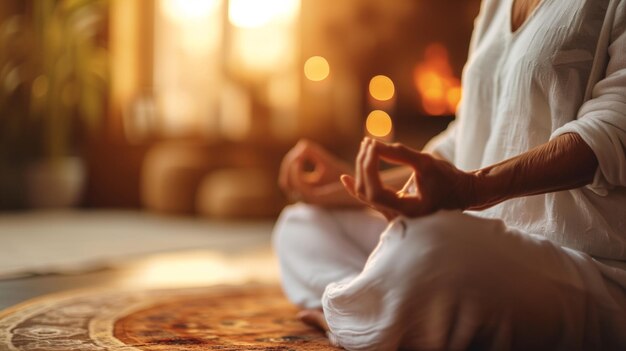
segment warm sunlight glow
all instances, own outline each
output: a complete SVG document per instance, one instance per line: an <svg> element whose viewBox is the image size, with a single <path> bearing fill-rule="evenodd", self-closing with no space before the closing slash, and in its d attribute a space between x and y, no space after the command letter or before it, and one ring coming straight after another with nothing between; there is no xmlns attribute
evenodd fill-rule
<svg viewBox="0 0 626 351"><path fill-rule="evenodd" d="M248 252L241 255L225 255L220 253L199 251L189 252L156 255L150 258L142 260L138 267L133 267L137 274L133 276L132 284L150 287L175 287L196 286L214 284L240 284L252 281L261 282L274 282L278 280L278 274L273 256L270 252L260 251Z"/></svg>
<svg viewBox="0 0 626 351"><path fill-rule="evenodd" d="M369 134L376 137L384 137L390 134L392 130L392 121L390 116L385 112L381 110L374 110L368 115L366 122L366 128Z"/></svg>
<svg viewBox="0 0 626 351"><path fill-rule="evenodd" d="M324 57L318 56L313 56L306 61L304 67L304 71L306 78L312 81L321 81L327 78L330 72L329 62Z"/></svg>
<svg viewBox="0 0 626 351"><path fill-rule="evenodd" d="M228 5L228 20L232 26L229 31L231 43L229 57L229 64L238 72L249 78L255 79L283 70L287 67L293 67L297 61L296 49L297 33L297 22L300 9L300 0L229 0Z"/></svg>
<svg viewBox="0 0 626 351"><path fill-rule="evenodd" d="M218 8L219 0L163 0L164 11L172 20L182 23L188 21L201 20L205 19L214 11Z"/></svg>
<svg viewBox="0 0 626 351"><path fill-rule="evenodd" d="M232 34L234 40L232 44L233 49L237 54L238 64L241 64L236 68L256 73L263 72L271 72L276 70L282 64L287 64L294 61L294 52L291 39L288 32L283 28L276 26L267 26L257 29L241 29Z"/></svg>
<svg viewBox="0 0 626 351"><path fill-rule="evenodd" d="M229 0L229 21L235 26L242 28L254 28L263 26L275 21L289 21L296 17L299 11L300 5L300 0Z"/></svg>
<svg viewBox="0 0 626 351"><path fill-rule="evenodd" d="M453 75L447 50L442 44L436 43L427 47L424 61L417 65L414 72L414 80L417 90L421 97L423 111L429 115L438 116L455 114L461 99L462 92L460 80Z"/></svg>
<svg viewBox="0 0 626 351"><path fill-rule="evenodd" d="M217 123L217 115L207 112L218 110L218 90L214 88L222 83L220 72L221 66L220 56L221 52L224 22L223 17L224 8L222 0L160 0L156 3L158 12L156 13L154 27L154 90L159 92L155 96L155 105L159 112L156 118L159 130L166 136L213 135L218 133L215 127ZM137 65L145 64L139 61Z"/></svg>
<svg viewBox="0 0 626 351"><path fill-rule="evenodd" d="M369 87L369 91L372 97L380 101L385 101L389 100L393 97L395 93L395 89L393 81L388 77L383 75L379 75L374 77L370 80Z"/></svg>

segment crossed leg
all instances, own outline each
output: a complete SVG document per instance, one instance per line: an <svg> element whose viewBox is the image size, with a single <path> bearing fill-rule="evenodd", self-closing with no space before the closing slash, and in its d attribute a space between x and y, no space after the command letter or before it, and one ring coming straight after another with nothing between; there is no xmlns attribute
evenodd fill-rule
<svg viewBox="0 0 626 351"><path fill-rule="evenodd" d="M366 211L358 210L333 210L302 204L297 204L285 208L274 229L273 243L279 259L283 289L290 300L300 307L310 309L321 308L321 299L326 286L331 283L353 278L361 272L371 252L377 244L381 234L388 224L382 217Z"/></svg>
<svg viewBox="0 0 626 351"><path fill-rule="evenodd" d="M597 268L597 263L585 254L562 248L541 237L527 234L505 227L501 221L484 219L457 212L443 212L417 219L398 219L386 228L383 221L374 221L366 225L367 215L352 213L352 220L337 215L332 211L303 205L286 210L276 230L275 243L280 260L283 282L287 297L304 308L323 307L331 341L349 350L393 350L401 347L422 350L462 350L476 348L490 350L556 350L623 349L626 345L626 311L616 298L625 295L624 290L603 276Z"/></svg>

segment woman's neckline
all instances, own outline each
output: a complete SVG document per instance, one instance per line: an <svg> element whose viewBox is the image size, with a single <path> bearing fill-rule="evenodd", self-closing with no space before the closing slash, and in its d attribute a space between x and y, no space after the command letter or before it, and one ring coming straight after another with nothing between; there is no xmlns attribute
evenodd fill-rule
<svg viewBox="0 0 626 351"><path fill-rule="evenodd" d="M538 3L520 26L514 30L513 27L513 8L515 5L516 0L509 0L508 10L507 33L511 36L517 36L521 32L522 32L529 22L531 22L537 13L547 0L539 0L539 3Z"/></svg>

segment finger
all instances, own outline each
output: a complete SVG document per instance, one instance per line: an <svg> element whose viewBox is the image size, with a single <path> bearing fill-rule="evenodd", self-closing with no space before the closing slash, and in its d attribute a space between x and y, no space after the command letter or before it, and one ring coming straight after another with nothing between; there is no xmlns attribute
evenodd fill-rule
<svg viewBox="0 0 626 351"><path fill-rule="evenodd" d="M404 185L402 189L397 193L399 194L403 194L407 195L414 194L416 193L415 182L415 176L416 178L415 172L413 172L410 177Z"/></svg>
<svg viewBox="0 0 626 351"><path fill-rule="evenodd" d="M385 187L380 177L379 166L379 156L377 152L377 145L379 142L366 138L362 147L362 153L360 154L357 174L360 175L361 183L354 187L357 197L363 202L382 213L389 218L397 216L399 207L398 200L398 196L396 192Z"/></svg>
<svg viewBox="0 0 626 351"><path fill-rule="evenodd" d="M331 155L322 147L318 144L309 140L304 139L299 142L299 144L302 148L301 157L303 157L308 161L314 164L317 169L317 164L325 164L332 159Z"/></svg>
<svg viewBox="0 0 626 351"><path fill-rule="evenodd" d="M318 163L320 162L316 163L313 163L313 169L311 172L307 172L307 179L312 183L316 184L320 184L324 178L324 176L327 172L327 166L323 163Z"/></svg>
<svg viewBox="0 0 626 351"><path fill-rule="evenodd" d="M430 208L418 195L414 195L397 192L397 193L387 188L383 187L375 196L373 199L366 199L364 195L358 194L358 198L369 206L382 213L387 217L390 215L394 218L400 214L409 217L418 217L429 213Z"/></svg>
<svg viewBox="0 0 626 351"><path fill-rule="evenodd" d="M352 176L346 175L342 175L340 179L345 188L349 194L369 207L376 211L381 213L388 221L390 221L397 217L400 214L398 212L393 210L381 207L369 202L362 196L356 193L355 188L355 180Z"/></svg>
<svg viewBox="0 0 626 351"><path fill-rule="evenodd" d="M367 199L372 202L376 202L378 194L385 190L382 180L380 179L379 162L379 158L375 146L375 142L370 142L362 166L364 190L364 194Z"/></svg>
<svg viewBox="0 0 626 351"><path fill-rule="evenodd" d="M377 202L378 203L368 203L368 206L375 210L379 212L389 221L390 221L402 214L404 213L398 210L398 209L387 206Z"/></svg>
<svg viewBox="0 0 626 351"><path fill-rule="evenodd" d="M409 165L414 167L412 168L419 168L424 161L430 157L430 156L407 147L399 143L388 144L377 141L374 145L380 158L391 163Z"/></svg>
<svg viewBox="0 0 626 351"><path fill-rule="evenodd" d="M325 150L318 145L308 141L302 143L302 148L296 158L302 161L303 167L305 162L308 162L314 168L310 171L305 172L302 166L302 170L306 175L306 177L310 183L321 183L328 169L327 165L330 161L330 158Z"/></svg>
<svg viewBox="0 0 626 351"><path fill-rule="evenodd" d="M303 180L306 177L312 184L320 179L319 171L323 172L324 170L320 168L321 164L317 160L315 156L316 151L311 148L309 141L302 141L294 148L288 165L288 169L285 173L284 180L286 187L289 191L298 191L297 187L294 183L295 179ZM305 172L305 167L304 169L305 162L311 162L314 168L314 172Z"/></svg>
<svg viewBox="0 0 626 351"><path fill-rule="evenodd" d="M344 187L349 194L365 204L371 207L372 207L376 206L370 202L366 197L361 194L357 193L355 189L355 178L349 175L341 175L340 179Z"/></svg>
<svg viewBox="0 0 626 351"><path fill-rule="evenodd" d="M301 169L302 169L302 160L296 160L293 164L291 168L289 177L292 184L291 195L294 200L306 200L310 198L310 188L308 183L304 181Z"/></svg>
<svg viewBox="0 0 626 351"><path fill-rule="evenodd" d="M432 207L425 203L423 200L416 196L410 195L399 195L396 200L394 205L397 210L404 215L411 218L424 216L433 212Z"/></svg>
<svg viewBox="0 0 626 351"><path fill-rule="evenodd" d="M304 140L301 140L286 154L281 163L279 174L279 186L286 192L290 192L294 190L293 188L294 186L291 180L291 176L293 172L293 168L296 162L306 150L308 146L308 141Z"/></svg>
<svg viewBox="0 0 626 351"><path fill-rule="evenodd" d="M300 167L297 163L293 161L286 165L281 169L279 177L279 185L284 192L288 193L297 190L294 181L297 177L300 177Z"/></svg>
<svg viewBox="0 0 626 351"><path fill-rule="evenodd" d="M362 162L366 152L368 142L369 138L364 138L360 145L359 152L356 158L355 163L355 192L359 193L363 183L361 167Z"/></svg>
<svg viewBox="0 0 626 351"><path fill-rule="evenodd" d="M355 190L355 178L349 175L341 175L340 180L342 184L346 190L349 194L350 195L358 199L360 199L359 198Z"/></svg>
<svg viewBox="0 0 626 351"><path fill-rule="evenodd" d="M291 190L291 185L289 179L290 168L292 164L292 158L289 152L283 159L280 166L278 183L280 188L284 191L287 192Z"/></svg>
<svg viewBox="0 0 626 351"><path fill-rule="evenodd" d="M370 207L374 208L372 204L361 194L357 193L355 189L355 181L354 177L347 175L341 175L340 179L344 187L349 194L364 204Z"/></svg>
<svg viewBox="0 0 626 351"><path fill-rule="evenodd" d="M365 199L375 207L384 209L388 211L397 211L401 209L397 205L398 195L393 191L389 189L385 188L381 188L371 197Z"/></svg>
<svg viewBox="0 0 626 351"><path fill-rule="evenodd" d="M312 162L322 162L326 159L328 158L326 150L316 143L308 140L303 140L303 144L308 156Z"/></svg>
<svg viewBox="0 0 626 351"><path fill-rule="evenodd" d="M298 168L299 168L298 161L292 162L288 171L288 177L290 186L287 194L289 199L297 202L301 196L300 193L301 191L297 188L301 187Z"/></svg>
<svg viewBox="0 0 626 351"><path fill-rule="evenodd" d="M383 207L371 205L369 207L378 212L385 217L386 220L390 222L391 221L400 215L400 213L394 210L391 210Z"/></svg>

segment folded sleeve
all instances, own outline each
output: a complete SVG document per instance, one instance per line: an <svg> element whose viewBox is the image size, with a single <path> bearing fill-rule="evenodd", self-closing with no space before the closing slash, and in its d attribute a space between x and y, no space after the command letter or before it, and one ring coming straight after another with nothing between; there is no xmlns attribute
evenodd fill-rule
<svg viewBox="0 0 626 351"><path fill-rule="evenodd" d="M453 163L454 163L455 152L456 136L456 125L459 123L455 120L450 123L446 130L445 130L430 140L424 148L424 151L427 152L436 154Z"/></svg>
<svg viewBox="0 0 626 351"><path fill-rule="evenodd" d="M591 99L584 103L580 109L576 120L568 123L554 131L551 138L568 133L578 133L594 152L598 160L599 166L593 181L588 188L600 195L606 195L610 189L617 187L626 187L626 11L625 0L618 4L608 51L608 63L605 76L594 86Z"/></svg>

